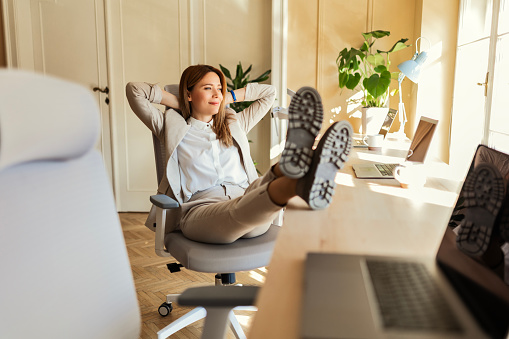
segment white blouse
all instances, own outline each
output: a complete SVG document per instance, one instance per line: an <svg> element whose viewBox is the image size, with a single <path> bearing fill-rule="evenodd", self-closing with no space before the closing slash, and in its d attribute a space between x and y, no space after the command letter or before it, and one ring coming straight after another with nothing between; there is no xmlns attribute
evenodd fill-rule
<svg viewBox="0 0 509 339"><path fill-rule="evenodd" d="M191 127L188 132L177 147L179 165L182 188L184 195L183 199L186 203L194 193L205 190L209 188L223 184L237 185L245 189L249 185L247 175L242 165L238 149L234 146L226 147L218 140L212 128L213 121L206 123L195 119L192 117L187 120Z"/></svg>

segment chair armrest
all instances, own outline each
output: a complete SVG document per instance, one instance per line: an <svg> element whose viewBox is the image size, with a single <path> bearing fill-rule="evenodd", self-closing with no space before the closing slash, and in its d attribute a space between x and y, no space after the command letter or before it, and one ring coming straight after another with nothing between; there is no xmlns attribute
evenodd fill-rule
<svg viewBox="0 0 509 339"><path fill-rule="evenodd" d="M179 203L173 199L166 195L162 194L157 194L159 195L154 195L150 196L150 201L156 206L164 209L168 209L175 208L179 207Z"/></svg>
<svg viewBox="0 0 509 339"><path fill-rule="evenodd" d="M217 307L233 308L237 306L249 306L254 305L259 289L259 286L202 286L204 287L187 288L178 298L179 305L190 306Z"/></svg>
<svg viewBox="0 0 509 339"><path fill-rule="evenodd" d="M150 196L150 201L156 206L156 210L155 251L158 256L165 257L171 257L171 255L165 247L164 243L166 231L166 213L168 209L176 208L179 207L179 203L173 199L166 195L159 194Z"/></svg>
<svg viewBox="0 0 509 339"><path fill-rule="evenodd" d="M226 338L227 325L230 324L237 338L245 338L243 331L233 312L236 307L244 308L249 306L250 310L256 310L250 305L253 305L259 290L259 286L205 286L203 287L188 288L178 297L177 301L180 305L191 306L200 306L206 309L206 316L202 334L202 338L210 338L219 339Z"/></svg>

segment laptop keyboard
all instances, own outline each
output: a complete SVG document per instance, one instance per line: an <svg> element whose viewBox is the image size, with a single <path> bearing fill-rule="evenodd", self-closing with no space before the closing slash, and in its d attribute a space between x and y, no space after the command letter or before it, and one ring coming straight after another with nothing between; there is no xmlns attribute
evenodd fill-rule
<svg viewBox="0 0 509 339"><path fill-rule="evenodd" d="M385 328L416 330L438 330L454 332L462 332L459 323L446 302L432 277L422 263L393 261L368 260L367 265L372 281Z"/></svg>
<svg viewBox="0 0 509 339"><path fill-rule="evenodd" d="M383 176L393 176L393 170L400 164L384 164L378 163L374 165L382 175Z"/></svg>

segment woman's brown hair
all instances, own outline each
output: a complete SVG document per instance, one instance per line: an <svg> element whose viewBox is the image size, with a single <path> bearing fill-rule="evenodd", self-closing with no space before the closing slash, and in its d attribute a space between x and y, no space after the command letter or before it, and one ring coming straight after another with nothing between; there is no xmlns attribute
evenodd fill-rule
<svg viewBox="0 0 509 339"><path fill-rule="evenodd" d="M181 77L179 87L179 95L178 99L180 108L183 116L186 121L192 114L190 102L187 100L189 93L198 82L207 74L211 72L216 73L219 77L222 88L223 99L220 105L218 113L213 116L213 124L212 128L218 138L224 145L228 147L233 145L233 141L229 127L229 120L233 117L225 111L225 99L227 87L225 77L222 72L218 69L208 65L193 65L185 69Z"/></svg>

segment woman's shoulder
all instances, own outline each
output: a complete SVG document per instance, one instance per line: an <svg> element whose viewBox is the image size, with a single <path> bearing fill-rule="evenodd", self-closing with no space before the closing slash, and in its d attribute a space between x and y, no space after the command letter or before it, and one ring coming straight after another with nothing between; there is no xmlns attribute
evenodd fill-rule
<svg viewBox="0 0 509 339"><path fill-rule="evenodd" d="M229 124L238 123L239 115L240 114L233 109L229 107L226 107L225 110L225 114L227 118Z"/></svg>
<svg viewBox="0 0 509 339"><path fill-rule="evenodd" d="M165 112L165 121L168 123L180 125L184 124L187 125L187 123L183 116L181 112L172 108L167 108Z"/></svg>

